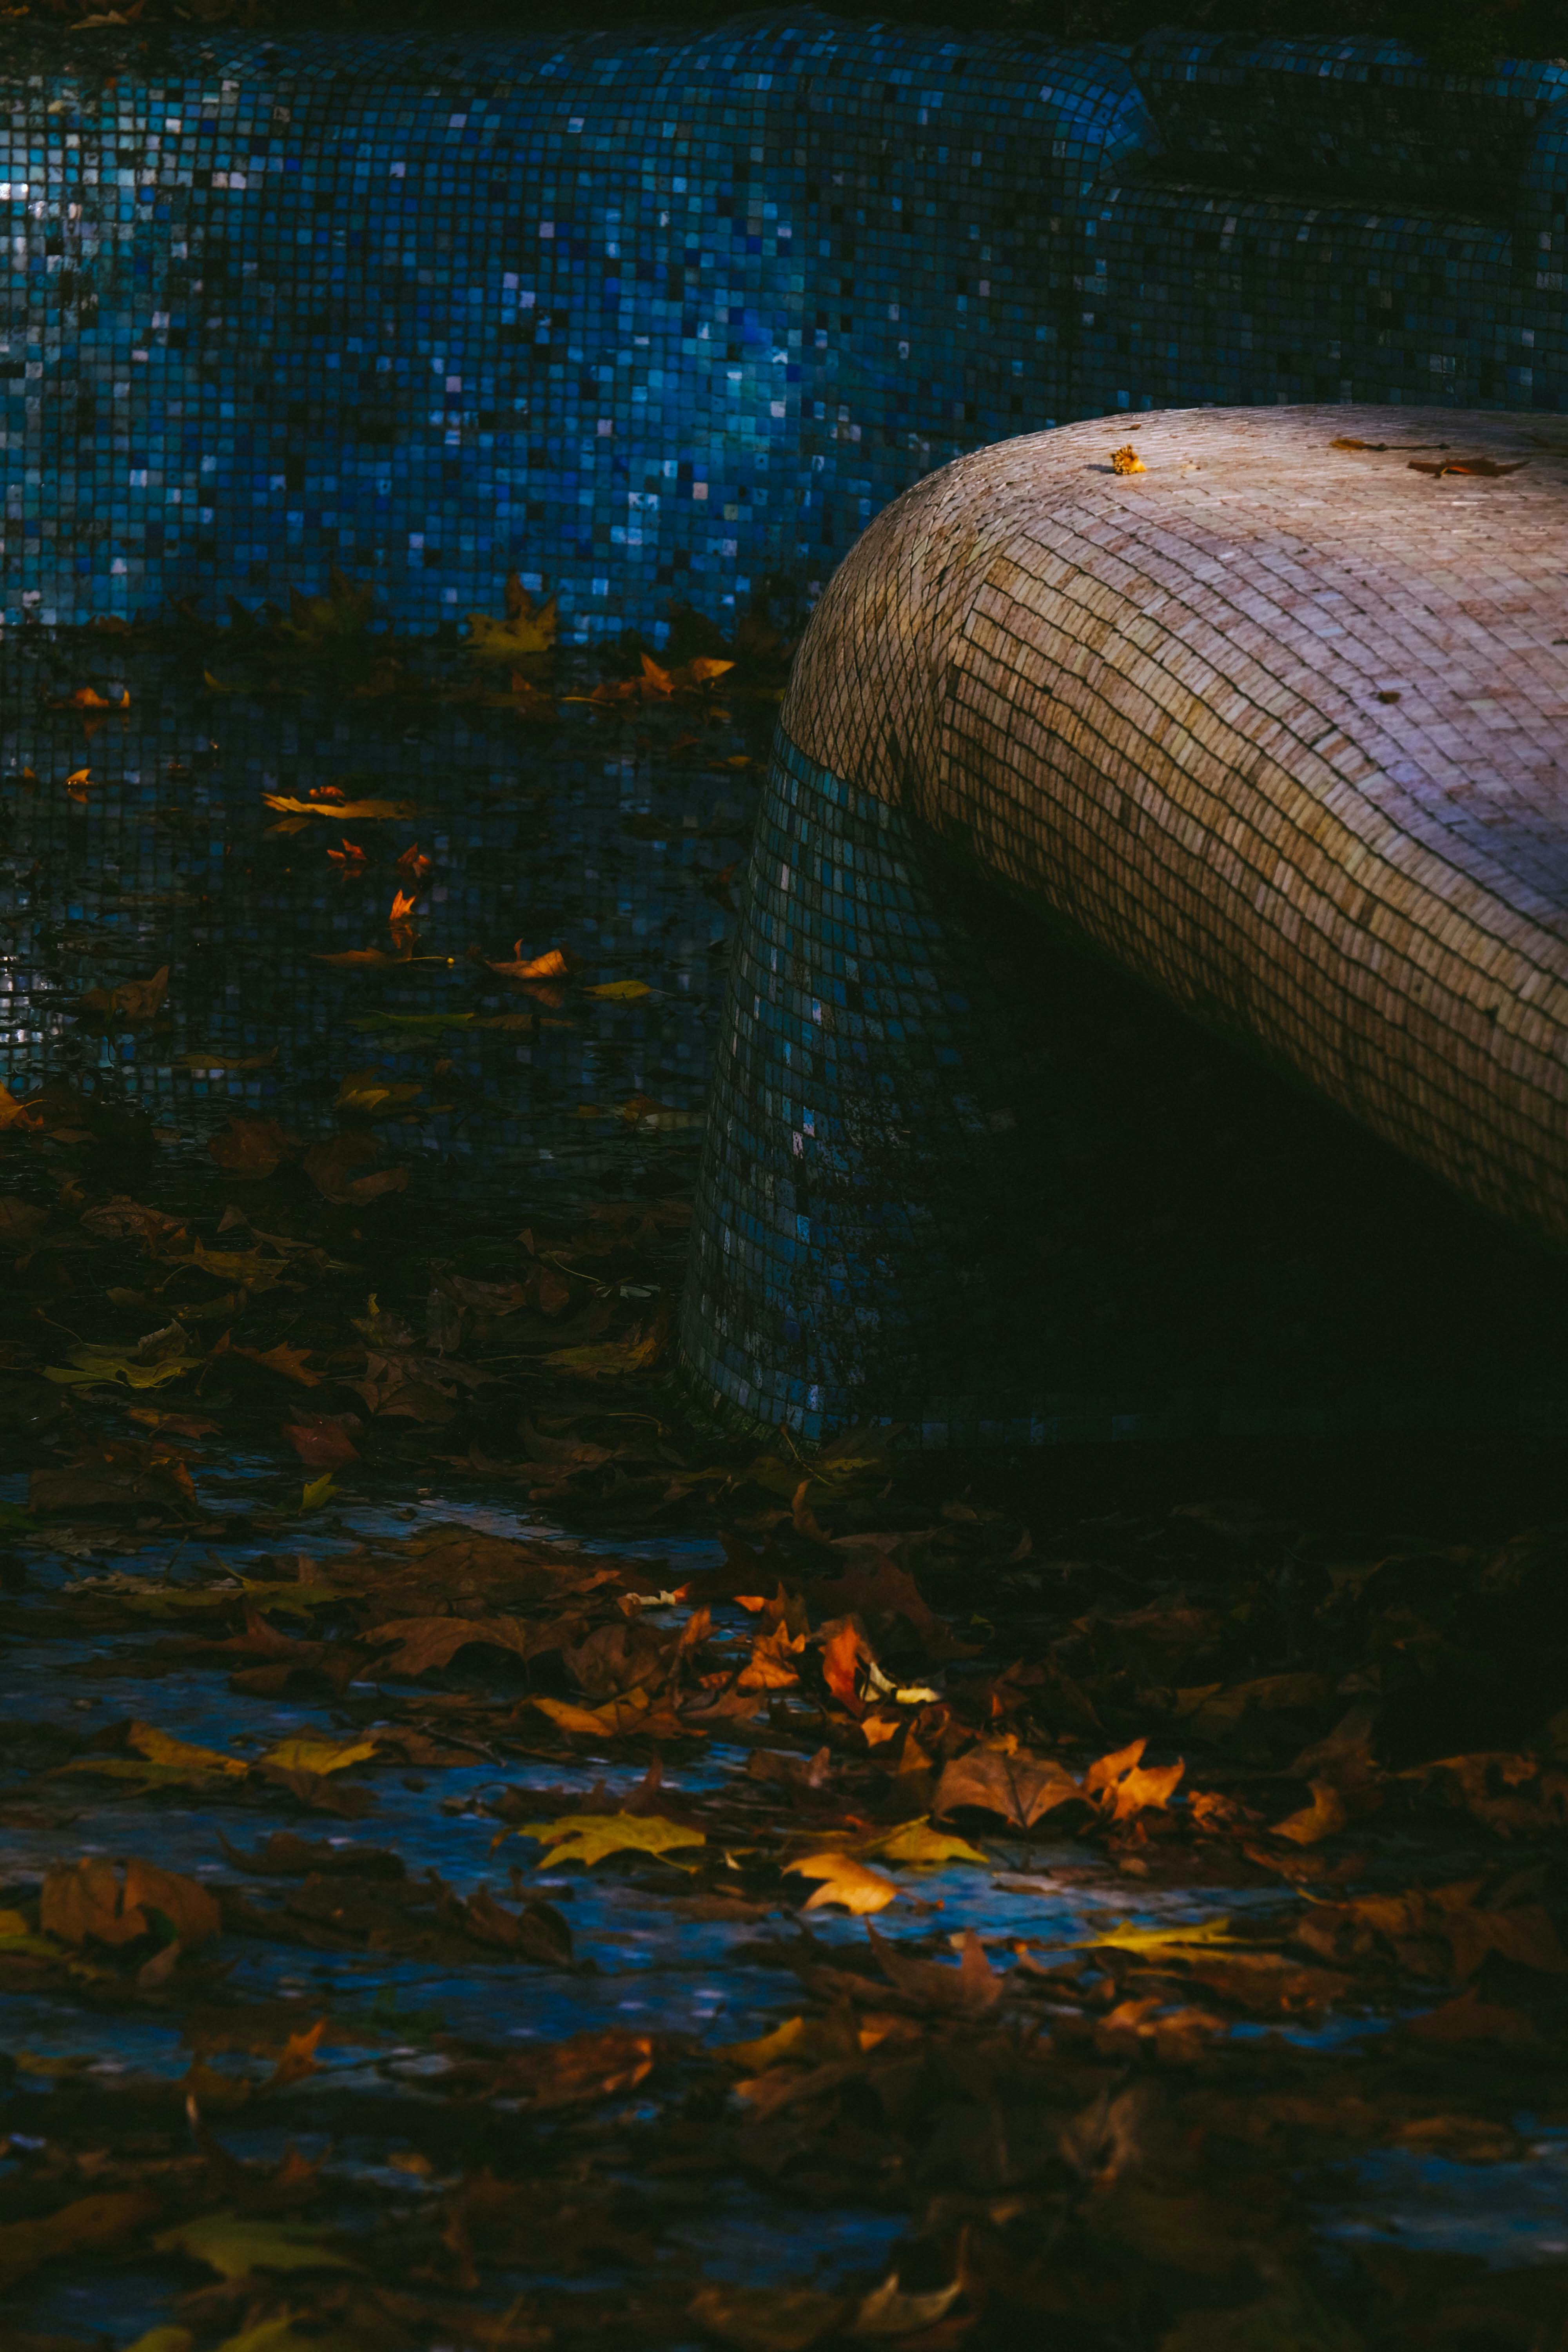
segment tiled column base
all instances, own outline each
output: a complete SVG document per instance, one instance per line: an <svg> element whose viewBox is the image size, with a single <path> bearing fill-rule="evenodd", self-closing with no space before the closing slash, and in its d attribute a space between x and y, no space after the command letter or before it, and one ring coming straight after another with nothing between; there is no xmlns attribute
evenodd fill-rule
<svg viewBox="0 0 1568 2352"><path fill-rule="evenodd" d="M711 1082L710 1122L680 1328L684 1376L703 1403L762 1432L784 1426L806 1447L861 1423L900 1423L908 1444L946 1447L1453 1427L1545 1430L1563 1425L1552 1337L1563 1274L1353 1127L1209 1042L1158 1001L984 895L912 819L809 760L780 728L759 823Z"/></svg>
<svg viewBox="0 0 1568 2352"><path fill-rule="evenodd" d="M1010 1066L1000 1008L979 974L962 920L942 910L907 819L809 761L780 730L761 814L714 1073L710 1129L681 1329L684 1355L722 1401L747 1419L816 1441L857 1421L868 1402L879 1417L919 1423L931 1443L977 1434L973 1370L1009 1319L988 1265L997 1223L1020 1183L1010 1097L1021 1075ZM1026 1441L1028 1414L1022 1406L992 1433Z"/></svg>

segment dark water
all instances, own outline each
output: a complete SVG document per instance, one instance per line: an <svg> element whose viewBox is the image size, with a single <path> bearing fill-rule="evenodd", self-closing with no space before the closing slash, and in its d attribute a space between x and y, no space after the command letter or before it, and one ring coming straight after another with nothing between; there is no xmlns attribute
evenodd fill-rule
<svg viewBox="0 0 1568 2352"><path fill-rule="evenodd" d="M409 1168L408 1207L440 1234L510 1237L522 1215L614 1200L689 1197L700 1136L703 1077L756 782L774 711L766 698L592 704L598 672L559 677L555 724L422 695L360 702L342 681L290 698L212 691L229 649L39 639L7 645L2 661L8 1084L19 1097L60 1078L126 1112L111 1189L178 1205L211 1183L210 1139L237 1114L275 1118L304 1141L334 1132L346 1080L418 1089L381 1135L383 1160ZM296 2000L376 2028L374 2044L329 2039L287 2130L238 2116L222 2136L237 2158L319 2157L345 2215L361 2187L408 2186L374 2129L310 2123L346 2091L398 2101L447 2068L432 2028L494 2046L630 2023L723 2043L767 2031L800 1995L782 1967L731 1965L752 1929L672 1919L663 1901L612 1875L574 1874L558 1889L589 1977L242 1945L230 1990ZM1167 1199L1152 1228L1182 1297L1221 1296L1202 1346L1223 1355L1226 1212L1194 1236L1179 1222L1197 1193L1193 1088L1238 1103L1223 1148L1256 1168L1294 1158L1294 1108L1267 1134L1246 1074L1171 1023L1142 1032L1134 1003L1071 959L1058 966L1053 1063L1058 1155L1096 1187ZM224 1668L180 1665L147 1684L115 1679L140 1636L28 1642L25 1611L97 1577L163 1578L173 1540L88 1527L19 1540L28 1595L0 1651L0 1716L77 1731L135 1710L178 1738L220 1748L342 1724L325 1700L234 1698ZM1517 2263L1561 2252L1562 2136L1524 2124L1527 2156L1491 2168L1405 2156L1372 2165L1330 2226ZM1068 1939L1108 1920L1169 1921L1274 1902L1273 1891L1151 1890L1087 1853L1062 1873L1059 1849L983 1839L990 1869L942 1867L920 1882L944 1933ZM216 1814L199 1802L105 1795L5 1764L0 1774L0 1884L28 1888L58 1863L137 1853L204 1880L233 1878ZM5 2046L26 2061L11 2080L0 2179L16 2179L54 2087L75 2080L110 2097L184 2076L191 2056L178 2017L103 2010L44 1990L7 1998ZM810 2214L737 2179L705 2187L666 2239L709 2278L755 2284L879 2277L901 2224L872 2201ZM574 1764L476 1761L424 1789L383 1774L371 1835L458 1890L505 1883L493 1815L465 1808L507 1789L633 1790L644 1764L585 1752ZM287 1546L330 1562L359 1537L454 1520L495 1532L560 1533L558 1520L479 1475L430 1466L353 1479L336 1517L295 1525ZM103 2274L57 2263L28 2281L11 2305L17 2326L121 2348L169 2316L180 2278L151 2255ZM723 1557L714 1537L680 1528L593 1535L606 1555L641 1559L669 1586ZM320 788L415 804L406 819L321 820L279 837L264 793L306 799ZM276 1490L279 1451L268 1433L196 1469L197 1492L222 1519L249 1482ZM167 964L168 995L150 1024L83 1019L83 992L145 981ZM558 1001L518 990L488 968L564 947L582 967ZM667 1782L693 1797L734 1779L746 1753L718 1739ZM1102 1257L1086 1297L1135 1328L1152 1261L1132 1264L1118 1297ZM1355 2016L1286 2034L1321 2050L1383 2032L1387 2018ZM282 1801L226 1830L244 1848L297 1817ZM1315 1280L1282 1253L1280 1316L1303 1313ZM826 1947L864 1944L860 1922L826 1911L812 1923ZM85 686L129 705L124 717L50 708ZM208 1555L240 1574L267 1545L237 1531ZM405 882L415 894L411 937L394 938L388 909ZM372 949L390 961L344 970L320 957ZM592 999L590 986L642 982L637 999ZM310 1825L343 1843L367 1828L328 1819ZM395 863L416 843L432 863L423 877ZM347 838L365 853L343 867L327 855ZM26 1499L19 1470L0 1501ZM219 1073L209 1056L260 1065Z"/></svg>

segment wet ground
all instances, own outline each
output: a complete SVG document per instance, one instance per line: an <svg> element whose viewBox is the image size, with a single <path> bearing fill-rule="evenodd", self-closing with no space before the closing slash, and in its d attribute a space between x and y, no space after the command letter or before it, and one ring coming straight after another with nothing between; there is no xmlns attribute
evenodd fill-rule
<svg viewBox="0 0 1568 2352"><path fill-rule="evenodd" d="M1116 1467L906 1460L864 1435L820 1463L706 1424L670 1375L668 1335L701 1123L702 1074L783 656L700 637L599 667L527 652L485 667L455 650L403 658L326 607L244 631L13 643L2 667L11 1076L0 1105L4 1483L0 1487L0 1981L5 1996L0 2268L5 2341L37 2352L357 2352L373 2347L1016 2343L1115 2347L1545 2347L1567 2342L1564 1559L1549 1458L1468 1503L1454 1480L1365 1508L1321 1466L1241 1489L1197 1454Z"/></svg>

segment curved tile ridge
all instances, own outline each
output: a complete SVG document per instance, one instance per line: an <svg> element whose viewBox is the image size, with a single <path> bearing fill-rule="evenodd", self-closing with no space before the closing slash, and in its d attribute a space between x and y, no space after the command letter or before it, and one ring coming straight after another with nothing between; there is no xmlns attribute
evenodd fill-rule
<svg viewBox="0 0 1568 2352"><path fill-rule="evenodd" d="M895 500L859 539L818 604L780 718L807 758L861 792L898 806L1024 901L1065 923L1210 1024L1248 1040L1478 1202L1559 1246L1568 1238L1568 427L1494 414L1330 405L1163 412L1131 426L1107 418L1005 442L951 464ZM1411 466L1478 454L1525 468L1500 478L1422 474ZM1147 470L1121 477L1109 463L1118 442L1135 447Z"/></svg>

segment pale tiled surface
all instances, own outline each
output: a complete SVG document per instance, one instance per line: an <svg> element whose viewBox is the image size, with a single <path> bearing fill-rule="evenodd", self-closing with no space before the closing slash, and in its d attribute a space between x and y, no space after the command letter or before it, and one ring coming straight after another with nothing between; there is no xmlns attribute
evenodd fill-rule
<svg viewBox="0 0 1568 2352"><path fill-rule="evenodd" d="M1329 405L1168 412L1026 436L962 458L910 490L873 521L827 587L797 663L781 724L809 761L929 825L1042 912L1060 919L1205 1021L1254 1040L1330 1097L1489 1208L1561 1244L1568 1234L1568 422L1489 413ZM1496 480L1411 471L1413 446L1425 457L1529 457L1524 471ZM1130 440L1148 471L1115 476L1110 452ZM1331 448L1345 436L1394 445L1380 454Z"/></svg>

